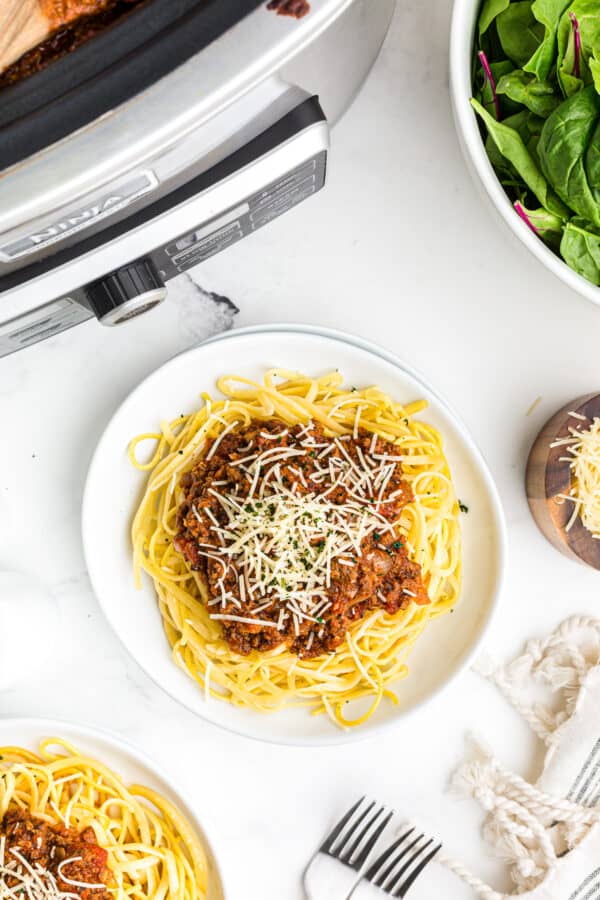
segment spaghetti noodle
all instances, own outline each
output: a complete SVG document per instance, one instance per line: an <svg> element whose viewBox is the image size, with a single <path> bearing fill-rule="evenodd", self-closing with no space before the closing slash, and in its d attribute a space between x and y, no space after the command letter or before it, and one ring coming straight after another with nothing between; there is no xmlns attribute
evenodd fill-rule
<svg viewBox="0 0 600 900"><path fill-rule="evenodd" d="M57 900L111 896L119 900L201 900L206 897L208 868L204 850L188 822L174 806L157 792L139 785L126 786L121 778L100 762L83 755L63 740L52 738L41 741L37 754L21 747L0 747L0 897L24 896ZM87 871L105 871L102 881L97 875L92 879L73 874L87 857Z"/></svg>
<svg viewBox="0 0 600 900"><path fill-rule="evenodd" d="M160 433L143 433L130 444L130 459L139 470L150 473L145 492L131 527L136 578L139 586L143 569L151 576L156 589L166 634L176 663L202 686L206 696L266 712L289 706L307 706L315 713L327 712L340 726L359 725L372 715L384 696L397 702L389 686L408 675L406 657L429 621L453 609L459 597L461 580L461 550L459 507L438 431L414 416L427 407L425 401L402 405L375 387L346 390L339 371L315 379L280 369L267 371L261 384L234 375L220 378L217 386L224 400L202 394L203 406L197 411L162 424ZM393 614L386 608L369 609L361 620L350 623L341 643L331 652L315 656L291 651L288 641L262 651L236 652L224 638L224 619L248 620L243 611L238 616L211 614L209 584L180 551L178 511L184 501L187 474L232 433L242 432L254 424L280 422L282 431L318 429L332 442L368 435L394 445L394 460L401 466L402 478L409 485L412 499L399 510L393 547L406 545L411 560L418 564L429 602L417 602L416 592ZM344 703L369 697L353 720L343 716ZM145 441L157 442L146 462L139 460L137 451ZM307 611L292 602L292 613ZM312 494L307 498L314 503L320 499Z"/></svg>

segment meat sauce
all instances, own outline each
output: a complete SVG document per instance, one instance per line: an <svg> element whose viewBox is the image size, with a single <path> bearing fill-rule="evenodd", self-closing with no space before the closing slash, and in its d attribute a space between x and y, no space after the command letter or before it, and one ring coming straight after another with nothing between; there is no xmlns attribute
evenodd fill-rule
<svg viewBox="0 0 600 900"><path fill-rule="evenodd" d="M16 857L10 852L15 849L33 868L40 866L55 877L60 890L80 897L84 900L110 900L111 894L102 888L90 888L78 887L62 880L61 873L70 880L92 885L107 884L110 880L111 874L107 866L107 852L97 844L93 829L87 828L80 834L76 830L34 818L24 810L10 810L5 815L0 826L0 834L5 837L5 864ZM68 859L68 863L59 868Z"/></svg>
<svg viewBox="0 0 600 900"><path fill-rule="evenodd" d="M362 459L391 457L399 451L392 444L359 429L357 440L347 437L343 445L327 437L320 425L286 429L279 420L255 423L224 435L210 459L210 445L202 459L180 479L184 498L177 511L178 532L174 545L194 571L200 572L208 587L210 610L217 608L224 638L233 651L246 655L255 650L265 652L285 643L292 652L307 658L333 651L344 641L348 627L379 607L393 615L413 602L426 605L429 601L419 565L409 558L406 543L393 526L404 507L414 499L411 487L403 477L401 464L396 463L382 493L365 498L364 504L371 504L383 526L368 533L360 544L360 553L342 563L341 558L331 559L329 583L326 590L328 610L314 620L289 616L282 622L283 600L268 590L257 595L239 587L244 577L241 558L231 554L220 558L214 523L225 530L230 519L216 494L234 496L243 509L252 509L252 503L244 505L251 492L250 477L239 460L271 450L274 446L298 450L294 458L280 461L277 479L297 497L327 497L329 502L340 506L355 497L350 487L340 483L331 490L331 482L322 483L324 461L310 446L322 447L328 463L343 462L344 454L358 467ZM267 465L261 466L252 497L259 497L262 479L272 485L258 506L276 497L276 483ZM265 624L223 620L222 615L259 619ZM221 559L227 559L226 574Z"/></svg>
<svg viewBox="0 0 600 900"><path fill-rule="evenodd" d="M134 7L142 4L145 0L91 0L83 2L47 0L41 5L53 31L45 40L31 49L0 74L0 89L20 81L46 68L49 64L73 51L122 17Z"/></svg>

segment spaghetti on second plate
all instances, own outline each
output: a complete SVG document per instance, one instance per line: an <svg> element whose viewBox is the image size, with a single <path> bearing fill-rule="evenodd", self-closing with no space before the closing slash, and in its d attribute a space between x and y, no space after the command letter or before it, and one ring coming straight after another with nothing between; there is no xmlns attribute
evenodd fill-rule
<svg viewBox="0 0 600 900"><path fill-rule="evenodd" d="M32 900L125 900L202 900L206 897L208 865L204 849L187 820L170 802L155 791L139 785L128 786L108 766L83 754L60 738L42 740L37 753L18 746L0 747L0 898L26 897Z"/></svg>
<svg viewBox="0 0 600 900"><path fill-rule="evenodd" d="M130 444L130 457L137 468L151 473L131 530L137 583L144 569L154 581L166 633L176 662L203 687L206 695L264 712L299 704L328 714L342 726L364 723L384 697L397 701L389 686L407 675L406 656L429 621L453 609L459 597L461 580L460 512L439 432L414 416L427 407L423 401L402 405L375 387L346 389L339 371L315 378L275 368L266 372L261 384L236 376L223 376L217 385L223 400L203 394L199 411L162 424L160 433L142 434ZM345 703L370 697L354 719L344 715ZM147 440L156 441L150 460L141 463L137 450Z"/></svg>

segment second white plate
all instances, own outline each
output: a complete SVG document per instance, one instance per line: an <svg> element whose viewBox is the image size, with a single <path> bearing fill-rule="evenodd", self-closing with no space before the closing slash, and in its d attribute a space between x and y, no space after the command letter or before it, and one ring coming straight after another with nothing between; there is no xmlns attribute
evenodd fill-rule
<svg viewBox="0 0 600 900"><path fill-rule="evenodd" d="M232 731L262 740L295 744L333 744L367 736L402 719L434 697L469 664L480 643L497 604L504 568L506 539L502 509L489 471L463 424L422 378L386 351L349 336L305 326L275 325L229 332L169 361L145 380L126 399L105 430L90 466L83 503L83 541L88 568L95 592L110 623L132 656L163 689L200 716ZM425 398L431 406L421 415L441 431L459 497L468 504L469 513L463 517L464 585L462 599L454 614L429 624L409 658L410 675L395 687L399 705L383 702L373 717L362 727L343 732L324 716L315 717L301 709L263 715L215 700L206 701L198 686L174 664L162 626L152 583L147 578L140 592L134 588L129 527L146 478L132 467L127 454L128 443L137 434L155 430L161 421L198 407L200 391L215 391L215 379L224 374L237 374L260 379L265 369L279 366L315 375L338 367L348 384L377 385L402 403Z"/></svg>
<svg viewBox="0 0 600 900"><path fill-rule="evenodd" d="M170 778L139 750L118 736L90 727L53 719L26 717L12 718L0 718L0 746L18 746L37 752L41 741L48 738L63 739L79 750L109 767L128 784L141 784L158 792L177 807L187 819L206 850L209 868L207 900L224 900L229 896L225 891L222 865L214 847L211 828L207 826L202 815L203 822L185 802L181 793Z"/></svg>

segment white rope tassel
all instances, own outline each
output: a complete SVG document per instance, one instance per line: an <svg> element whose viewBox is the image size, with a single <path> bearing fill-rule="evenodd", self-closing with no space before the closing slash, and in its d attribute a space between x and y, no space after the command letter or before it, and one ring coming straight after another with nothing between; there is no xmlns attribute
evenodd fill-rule
<svg viewBox="0 0 600 900"><path fill-rule="evenodd" d="M455 874L464 882L483 900L507 900L507 896L496 891L476 876L471 873L465 866L451 857L441 853L437 858L438 863L443 865Z"/></svg>
<svg viewBox="0 0 600 900"><path fill-rule="evenodd" d="M524 788L524 781L503 769L488 748L472 739L473 757L459 768L452 779L452 787L475 798L488 813L484 826L484 837L511 866L511 875L519 892L532 889L540 883L557 862L556 852L550 834L535 813L535 809L542 808L546 814L546 798ZM569 814L573 816L575 811L569 808Z"/></svg>
<svg viewBox="0 0 600 900"><path fill-rule="evenodd" d="M548 745L552 744L554 735L560 726L571 717L581 689L591 671L600 665L600 620L583 616L574 616L564 621L546 640L532 640L527 643L523 654L505 666L495 666L489 658L483 657L475 663L474 670L494 683L528 723L534 732ZM526 688L537 685L547 687L554 694L562 690L563 696L561 705L557 711L554 702L551 706L526 700Z"/></svg>
<svg viewBox="0 0 600 900"><path fill-rule="evenodd" d="M571 768L567 777L580 791L559 797L554 793L555 780L539 781L553 793L533 785L504 768L484 744L471 738L471 757L459 767L452 779L453 788L476 799L487 813L483 828L484 838L509 865L517 894L535 890L553 873L562 872L559 859L581 844L600 822L600 805L590 805L598 789L589 760L599 760L596 749L586 750L583 759L589 761L579 771L587 774L587 783L581 773L577 782ZM596 708L600 670L600 620L582 616L574 616L564 621L547 639L528 641L522 654L507 665L498 666L488 658L480 658L474 669L497 686L548 747L543 776L548 776L550 762L560 761L563 744L573 759L573 733L569 731L582 715L586 722ZM512 895L499 894L453 858L441 854L437 859L470 886L482 900L505 900ZM596 748L597 732L588 730L581 739ZM573 767L582 765L578 756ZM540 689L546 694L540 703Z"/></svg>

